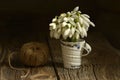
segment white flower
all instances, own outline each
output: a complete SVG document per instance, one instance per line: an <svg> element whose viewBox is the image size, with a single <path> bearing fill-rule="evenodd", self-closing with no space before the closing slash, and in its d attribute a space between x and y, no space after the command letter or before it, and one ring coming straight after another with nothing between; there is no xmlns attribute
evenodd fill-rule
<svg viewBox="0 0 120 80"><path fill-rule="evenodd" d="M59 15L62 17L65 17L66 15L67 14L63 13Z"/></svg>
<svg viewBox="0 0 120 80"><path fill-rule="evenodd" d="M52 22L56 22L57 20L56 16L55 18L52 19Z"/></svg>
<svg viewBox="0 0 120 80"><path fill-rule="evenodd" d="M69 28L65 30L64 35L69 35L70 31L70 28Z"/></svg>
<svg viewBox="0 0 120 80"><path fill-rule="evenodd" d="M72 27L70 32L69 37L70 38L74 35L75 31L75 29L76 28Z"/></svg>
<svg viewBox="0 0 120 80"><path fill-rule="evenodd" d="M94 28L95 26L95 24L94 23L90 21L90 23Z"/></svg>
<svg viewBox="0 0 120 80"><path fill-rule="evenodd" d="M60 23L62 22L62 18L60 18L57 20L59 24Z"/></svg>
<svg viewBox="0 0 120 80"><path fill-rule="evenodd" d="M63 34L63 38L66 39L68 38L66 37L68 37L70 32L70 28L69 28L65 30Z"/></svg>
<svg viewBox="0 0 120 80"><path fill-rule="evenodd" d="M72 36L74 34L75 30L75 28L73 26L71 29Z"/></svg>
<svg viewBox="0 0 120 80"><path fill-rule="evenodd" d="M75 37L78 41L79 37L79 33L76 32L75 35Z"/></svg>
<svg viewBox="0 0 120 80"><path fill-rule="evenodd" d="M72 14L69 12L67 12L67 15L70 16Z"/></svg>
<svg viewBox="0 0 120 80"><path fill-rule="evenodd" d="M65 22L64 22L62 23L62 27L64 27L68 24Z"/></svg>
<svg viewBox="0 0 120 80"><path fill-rule="evenodd" d="M70 29L71 25L69 22L67 25Z"/></svg>
<svg viewBox="0 0 120 80"><path fill-rule="evenodd" d="M59 39L61 34L55 31L54 34L54 38Z"/></svg>
<svg viewBox="0 0 120 80"><path fill-rule="evenodd" d="M79 16L79 20L80 24L83 24L84 21L82 17Z"/></svg>
<svg viewBox="0 0 120 80"><path fill-rule="evenodd" d="M74 21L74 18L72 17L68 17L68 20Z"/></svg>
<svg viewBox="0 0 120 80"><path fill-rule="evenodd" d="M84 16L88 18L90 18L90 16L86 14L81 14Z"/></svg>
<svg viewBox="0 0 120 80"><path fill-rule="evenodd" d="M81 16L85 21L90 22L89 18L88 18L83 15L81 15Z"/></svg>
<svg viewBox="0 0 120 80"><path fill-rule="evenodd" d="M76 26L76 23L74 22L70 19L69 18L69 23L73 25L74 26Z"/></svg>
<svg viewBox="0 0 120 80"><path fill-rule="evenodd" d="M76 24L80 33L82 33L82 29L80 23L78 21Z"/></svg>
<svg viewBox="0 0 120 80"><path fill-rule="evenodd" d="M63 21L68 22L68 18L66 16L65 18L64 16Z"/></svg>
<svg viewBox="0 0 120 80"><path fill-rule="evenodd" d="M78 11L79 9L78 5L77 7L74 8L73 11Z"/></svg>
<svg viewBox="0 0 120 80"><path fill-rule="evenodd" d="M49 26L50 26L50 30L56 29L56 24L54 23L50 23Z"/></svg>
<svg viewBox="0 0 120 80"><path fill-rule="evenodd" d="M60 27L57 31L57 32L61 34L61 29Z"/></svg>
<svg viewBox="0 0 120 80"><path fill-rule="evenodd" d="M87 32L83 26L82 28L82 32L84 37L87 37Z"/></svg>
<svg viewBox="0 0 120 80"><path fill-rule="evenodd" d="M82 14L80 10L79 12L79 8L78 6L73 9L73 10L66 13L61 13L60 16L56 16L56 17L52 19L52 23L49 24L50 28L49 26L50 33L50 37L52 38L59 39L62 37L64 40L69 40L67 39L68 37L70 41L73 41L75 39L76 41L80 39L78 38L82 38L87 37L87 32L90 26L90 25L94 27L96 25L92 22L91 22L89 18L90 18L90 16L86 14Z"/></svg>

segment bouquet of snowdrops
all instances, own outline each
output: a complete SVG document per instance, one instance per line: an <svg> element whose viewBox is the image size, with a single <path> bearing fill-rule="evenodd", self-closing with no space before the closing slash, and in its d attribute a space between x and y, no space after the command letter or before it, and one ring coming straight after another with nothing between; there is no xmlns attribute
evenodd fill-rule
<svg viewBox="0 0 120 80"><path fill-rule="evenodd" d="M90 25L94 27L96 25L88 19L90 18L89 15L85 14L82 14L80 10L79 12L79 7L75 7L73 10L73 11L65 13L60 14L60 16L54 16L56 17L52 19L52 23L49 24L50 28L49 26L50 32L50 37L52 38L65 40L66 41L75 42L82 38L87 37L87 32L90 26Z"/></svg>

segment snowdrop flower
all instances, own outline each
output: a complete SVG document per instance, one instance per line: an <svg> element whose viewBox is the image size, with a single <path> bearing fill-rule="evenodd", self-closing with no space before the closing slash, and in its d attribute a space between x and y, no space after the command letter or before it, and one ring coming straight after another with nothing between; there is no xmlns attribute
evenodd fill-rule
<svg viewBox="0 0 120 80"><path fill-rule="evenodd" d="M54 37L55 39L59 39L60 37L60 33L59 33L55 31L54 33Z"/></svg>
<svg viewBox="0 0 120 80"><path fill-rule="evenodd" d="M56 22L57 20L56 16L55 18L52 19L52 22Z"/></svg>
<svg viewBox="0 0 120 80"><path fill-rule="evenodd" d="M61 29L60 27L57 31L57 32L61 34Z"/></svg>
<svg viewBox="0 0 120 80"><path fill-rule="evenodd" d="M75 31L75 28L73 26L71 29L71 34L73 35Z"/></svg>
<svg viewBox="0 0 120 80"><path fill-rule="evenodd" d="M82 28L79 22L76 23L76 24L80 33L82 33Z"/></svg>
<svg viewBox="0 0 120 80"><path fill-rule="evenodd" d="M67 16L71 16L71 13L69 12L67 12Z"/></svg>
<svg viewBox="0 0 120 80"><path fill-rule="evenodd" d="M86 17L83 15L80 16L86 21L89 22L91 21Z"/></svg>
<svg viewBox="0 0 120 80"><path fill-rule="evenodd" d="M78 6L74 8L73 11L75 11L75 12L79 10L79 7Z"/></svg>
<svg viewBox="0 0 120 80"><path fill-rule="evenodd" d="M75 31L75 29L76 28L72 27L70 32L69 37L70 38L74 35Z"/></svg>
<svg viewBox="0 0 120 80"><path fill-rule="evenodd" d="M87 33L84 27L82 27L82 29L83 37L87 37Z"/></svg>
<svg viewBox="0 0 120 80"><path fill-rule="evenodd" d="M67 14L63 13L59 15L62 17L66 17L66 15Z"/></svg>
<svg viewBox="0 0 120 80"><path fill-rule="evenodd" d="M69 18L69 23L74 26L76 26L76 23L70 19Z"/></svg>
<svg viewBox="0 0 120 80"><path fill-rule="evenodd" d="M70 32L70 28L69 28L65 30L63 35L63 39L67 39L67 37L68 37Z"/></svg>
<svg viewBox="0 0 120 80"><path fill-rule="evenodd" d="M79 33L76 32L75 35L75 37L78 41L79 37Z"/></svg>
<svg viewBox="0 0 120 80"><path fill-rule="evenodd" d="M56 24L54 23L50 23L49 26L50 26L50 30L56 29Z"/></svg>
<svg viewBox="0 0 120 80"><path fill-rule="evenodd" d="M70 29L71 25L69 22L67 25Z"/></svg>
<svg viewBox="0 0 120 80"><path fill-rule="evenodd" d="M83 18L79 17L79 23L82 24L83 24L84 21Z"/></svg>
<svg viewBox="0 0 120 80"><path fill-rule="evenodd" d="M62 27L64 27L68 24L65 22L64 22L62 23Z"/></svg>
<svg viewBox="0 0 120 80"><path fill-rule="evenodd" d="M95 24L94 23L90 21L90 23L94 28L95 26Z"/></svg>
<svg viewBox="0 0 120 80"><path fill-rule="evenodd" d="M90 16L86 14L81 14L84 16L88 18L90 18Z"/></svg>
<svg viewBox="0 0 120 80"><path fill-rule="evenodd" d="M87 37L87 32L90 26L90 25L94 27L96 25L92 22L91 22L89 18L90 18L90 16L86 14L82 14L80 10L79 12L79 7L77 7L79 6L75 7L72 11L64 13L61 13L60 16L56 16L56 17L52 19L52 23L49 24L50 28L49 26L50 33L50 37L53 38L58 39L63 38L61 39L73 41L76 40L76 41L80 39L81 38Z"/></svg>
<svg viewBox="0 0 120 80"><path fill-rule="evenodd" d="M63 21L68 22L68 18L66 17L64 17Z"/></svg>

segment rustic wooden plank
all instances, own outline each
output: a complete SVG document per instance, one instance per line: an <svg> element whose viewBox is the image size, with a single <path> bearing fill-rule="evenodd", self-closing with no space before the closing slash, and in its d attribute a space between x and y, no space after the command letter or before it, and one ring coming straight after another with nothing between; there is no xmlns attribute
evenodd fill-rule
<svg viewBox="0 0 120 80"><path fill-rule="evenodd" d="M60 80L96 80L95 75L94 77L93 69L92 65L82 65L80 69L74 69L76 70L70 69L64 69L63 67L59 67L57 68L59 77L60 77Z"/></svg>
<svg viewBox="0 0 120 80"><path fill-rule="evenodd" d="M53 58L53 59L55 66L56 69L60 78L60 80L74 80L75 77L75 80L100 80L98 79L102 80L102 79L104 80L104 78L98 77L99 75L98 73L102 71L95 72L94 69L94 66L92 65L101 65L101 66L108 65L120 64L120 55L119 57L116 51L110 44L102 34L97 33L93 33L91 34L90 34L86 41L90 44L93 50L92 51L88 56L82 58L82 65L80 69L74 70L68 70L63 68L62 56L61 51L60 44L59 40L51 39L49 39L49 43L51 50ZM104 67L100 67L100 70L104 69ZM106 75L109 76L113 76L110 74ZM97 66L95 68L96 70L97 68ZM110 79L105 79L108 80ZM113 58L114 56L114 60ZM104 76L106 76L105 74ZM99 68L98 69L99 71ZM108 70L109 72L109 69ZM112 69L111 70L112 72Z"/></svg>
<svg viewBox="0 0 120 80"><path fill-rule="evenodd" d="M1 80L15 80L15 71L13 71L13 70L6 66L2 66L1 69Z"/></svg>
<svg viewBox="0 0 120 80"><path fill-rule="evenodd" d="M117 54L120 54L120 52L116 51L116 49L112 46L111 45L109 42L102 34L98 33L94 33L90 34L90 35L87 39L86 41L90 44L92 48L92 52L90 53L91 54L85 57L83 57L83 64L120 64L120 56ZM113 59L114 56L114 61Z"/></svg>
<svg viewBox="0 0 120 80"><path fill-rule="evenodd" d="M94 70L97 80L119 80L120 78L120 64L116 65L94 65Z"/></svg>
<svg viewBox="0 0 120 80"><path fill-rule="evenodd" d="M30 68L32 67L24 67L20 62L18 59L17 54L15 54L15 56L13 60L12 59L12 64L13 66L19 68L17 69L23 68L26 70L19 70L10 68L10 65L9 67L8 63L3 64L0 68L1 68L1 76L0 74L1 79L0 80L36 80L32 78L34 78L42 80L57 80L56 73L55 75L54 67L53 67L50 55L49 56L49 60L47 64L43 66L34 67ZM12 51L16 53L18 53L19 50L22 44L26 42L19 41L21 40L18 41L14 39L14 40L9 43L11 44L7 44L7 43L4 45ZM21 78L21 76L24 76L26 74L27 70L30 70L30 72L26 78ZM39 41L38 39L38 42L44 42L46 43L45 39L41 38L43 39ZM4 62L8 62L7 60ZM8 58L7 56L6 59Z"/></svg>

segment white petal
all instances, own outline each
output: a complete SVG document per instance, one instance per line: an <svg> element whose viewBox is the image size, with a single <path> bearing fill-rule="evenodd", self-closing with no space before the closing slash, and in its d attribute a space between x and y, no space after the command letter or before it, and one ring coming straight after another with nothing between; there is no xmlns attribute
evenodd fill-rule
<svg viewBox="0 0 120 80"><path fill-rule="evenodd" d="M84 38L84 34L82 33L80 34L82 38Z"/></svg>
<svg viewBox="0 0 120 80"><path fill-rule="evenodd" d="M78 11L79 10L79 6L78 6L74 8L73 11Z"/></svg>
<svg viewBox="0 0 120 80"><path fill-rule="evenodd" d="M78 11L78 13L81 13L81 11Z"/></svg>
<svg viewBox="0 0 120 80"><path fill-rule="evenodd" d="M67 25L70 29L71 26L72 25L68 23Z"/></svg>
<svg viewBox="0 0 120 80"><path fill-rule="evenodd" d="M54 37L55 39L59 39L60 37L60 32L59 34L56 30L54 33Z"/></svg>
<svg viewBox="0 0 120 80"><path fill-rule="evenodd" d="M70 31L70 28L69 28L65 30L64 35L69 35Z"/></svg>
<svg viewBox="0 0 120 80"><path fill-rule="evenodd" d="M76 24L80 33L82 32L82 28L80 24L79 23L78 21Z"/></svg>
<svg viewBox="0 0 120 80"><path fill-rule="evenodd" d="M80 24L83 24L83 18L79 17L79 20Z"/></svg>
<svg viewBox="0 0 120 80"><path fill-rule="evenodd" d="M55 18L52 19L52 22L56 22L57 20L56 16Z"/></svg>
<svg viewBox="0 0 120 80"><path fill-rule="evenodd" d="M69 12L67 12L68 16L70 16L72 14Z"/></svg>
<svg viewBox="0 0 120 80"><path fill-rule="evenodd" d="M76 29L72 27L71 30L72 36L74 34L75 30Z"/></svg>
<svg viewBox="0 0 120 80"><path fill-rule="evenodd" d="M61 28L60 28L56 31L59 33L61 33Z"/></svg>
<svg viewBox="0 0 120 80"><path fill-rule="evenodd" d="M74 18L70 17L71 20L74 21Z"/></svg>
<svg viewBox="0 0 120 80"><path fill-rule="evenodd" d="M70 31L69 38L71 38L73 36L71 32Z"/></svg>
<svg viewBox="0 0 120 80"><path fill-rule="evenodd" d="M90 22L90 26L91 24L94 28L95 26L96 25L92 22Z"/></svg>
<svg viewBox="0 0 120 80"><path fill-rule="evenodd" d="M64 39L67 39L68 35L69 37L70 29L69 28L65 30L63 36Z"/></svg>
<svg viewBox="0 0 120 80"><path fill-rule="evenodd" d="M84 36L87 37L87 32L84 27L82 27L82 31Z"/></svg>
<svg viewBox="0 0 120 80"><path fill-rule="evenodd" d="M89 29L89 27L84 25L83 26L87 32Z"/></svg>
<svg viewBox="0 0 120 80"><path fill-rule="evenodd" d="M63 20L66 22L68 22L68 18L66 17L65 16Z"/></svg>
<svg viewBox="0 0 120 80"><path fill-rule="evenodd" d="M73 24L71 25L76 26L76 23L71 20L69 20L70 24Z"/></svg>
<svg viewBox="0 0 120 80"><path fill-rule="evenodd" d="M76 15L72 15L72 18L77 19L79 17Z"/></svg>
<svg viewBox="0 0 120 80"><path fill-rule="evenodd" d="M81 16L85 21L90 22L89 18L88 18L83 15L81 15Z"/></svg>
<svg viewBox="0 0 120 80"><path fill-rule="evenodd" d="M78 41L79 38L79 33L76 32L75 36Z"/></svg>
<svg viewBox="0 0 120 80"><path fill-rule="evenodd" d="M59 16L64 17L67 15L64 13L63 13Z"/></svg>
<svg viewBox="0 0 120 80"><path fill-rule="evenodd" d="M68 24L65 22L64 22L62 23L62 27L64 27Z"/></svg>
<svg viewBox="0 0 120 80"><path fill-rule="evenodd" d="M59 24L60 23L62 22L62 18L60 18L57 20Z"/></svg>
<svg viewBox="0 0 120 80"><path fill-rule="evenodd" d="M54 23L50 23L49 25L51 28L49 29L56 29L56 24Z"/></svg>
<svg viewBox="0 0 120 80"><path fill-rule="evenodd" d="M89 27L90 24L88 23L90 22L84 21L83 20L83 25L87 27Z"/></svg>
<svg viewBox="0 0 120 80"><path fill-rule="evenodd" d="M90 18L90 16L86 14L81 14L84 16L88 18Z"/></svg>
<svg viewBox="0 0 120 80"><path fill-rule="evenodd" d="M69 35L70 39L74 34L75 32L75 28L72 27Z"/></svg>

